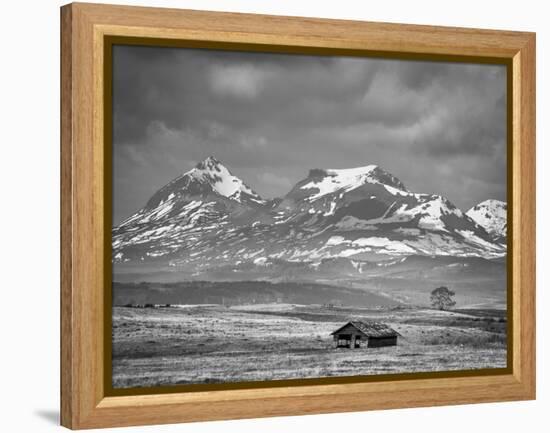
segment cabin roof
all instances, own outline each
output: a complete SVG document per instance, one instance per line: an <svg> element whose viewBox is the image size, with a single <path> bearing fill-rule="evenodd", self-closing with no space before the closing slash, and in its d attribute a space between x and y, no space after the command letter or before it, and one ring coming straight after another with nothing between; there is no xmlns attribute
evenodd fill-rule
<svg viewBox="0 0 550 433"><path fill-rule="evenodd" d="M383 323L372 321L350 321L330 334L333 335L338 334L342 329L349 325L351 325L359 331L365 335L369 337L388 337L399 336L400 334L396 331L387 325Z"/></svg>

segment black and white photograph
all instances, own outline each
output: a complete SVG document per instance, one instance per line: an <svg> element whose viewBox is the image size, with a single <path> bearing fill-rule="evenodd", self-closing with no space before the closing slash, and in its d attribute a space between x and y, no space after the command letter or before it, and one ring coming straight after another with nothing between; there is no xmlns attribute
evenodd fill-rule
<svg viewBox="0 0 550 433"><path fill-rule="evenodd" d="M499 369L508 367L507 255L507 72L506 65L329 55L309 55L202 49L114 45L112 59L112 385L115 389L198 384L211 384Z"/></svg>

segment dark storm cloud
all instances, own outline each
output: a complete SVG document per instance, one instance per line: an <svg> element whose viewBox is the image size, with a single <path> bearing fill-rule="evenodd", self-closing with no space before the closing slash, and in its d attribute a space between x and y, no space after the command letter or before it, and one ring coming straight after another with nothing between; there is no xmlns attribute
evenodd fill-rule
<svg viewBox="0 0 550 433"><path fill-rule="evenodd" d="M505 199L506 87L505 68L501 66L356 58L288 55L139 47L114 47L114 217L115 223L143 205L151 193L207 156L213 154L262 195L269 197L282 195L314 166L339 168L378 164L401 179L411 190L443 194L464 209L486 198Z"/></svg>

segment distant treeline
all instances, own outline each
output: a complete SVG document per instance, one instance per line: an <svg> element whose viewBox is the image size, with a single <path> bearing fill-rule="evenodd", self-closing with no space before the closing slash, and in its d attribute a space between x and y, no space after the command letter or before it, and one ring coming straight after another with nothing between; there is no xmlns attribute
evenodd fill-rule
<svg viewBox="0 0 550 433"><path fill-rule="evenodd" d="M397 305L396 301L364 290L314 283L287 282L281 283L274 283L266 281L211 282L207 281L194 281L174 283L151 283L147 282L137 283L113 283L113 306L147 306L185 304L215 304L234 305L268 303L325 304L361 306L386 306Z"/></svg>

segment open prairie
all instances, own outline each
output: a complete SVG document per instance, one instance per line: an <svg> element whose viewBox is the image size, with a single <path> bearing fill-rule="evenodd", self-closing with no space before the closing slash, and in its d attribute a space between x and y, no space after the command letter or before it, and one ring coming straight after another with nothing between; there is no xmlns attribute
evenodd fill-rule
<svg viewBox="0 0 550 433"><path fill-rule="evenodd" d="M117 306L113 308L113 387L118 388L197 383L212 383L380 374L393 373L501 368L506 366L506 310L457 310L450 312L417 307L387 306L376 308L351 308L330 306L269 303L259 304L225 306L217 304L142 308ZM330 333L351 319L356 320L376 320L387 324L400 333L397 346L383 348L335 349Z"/></svg>

